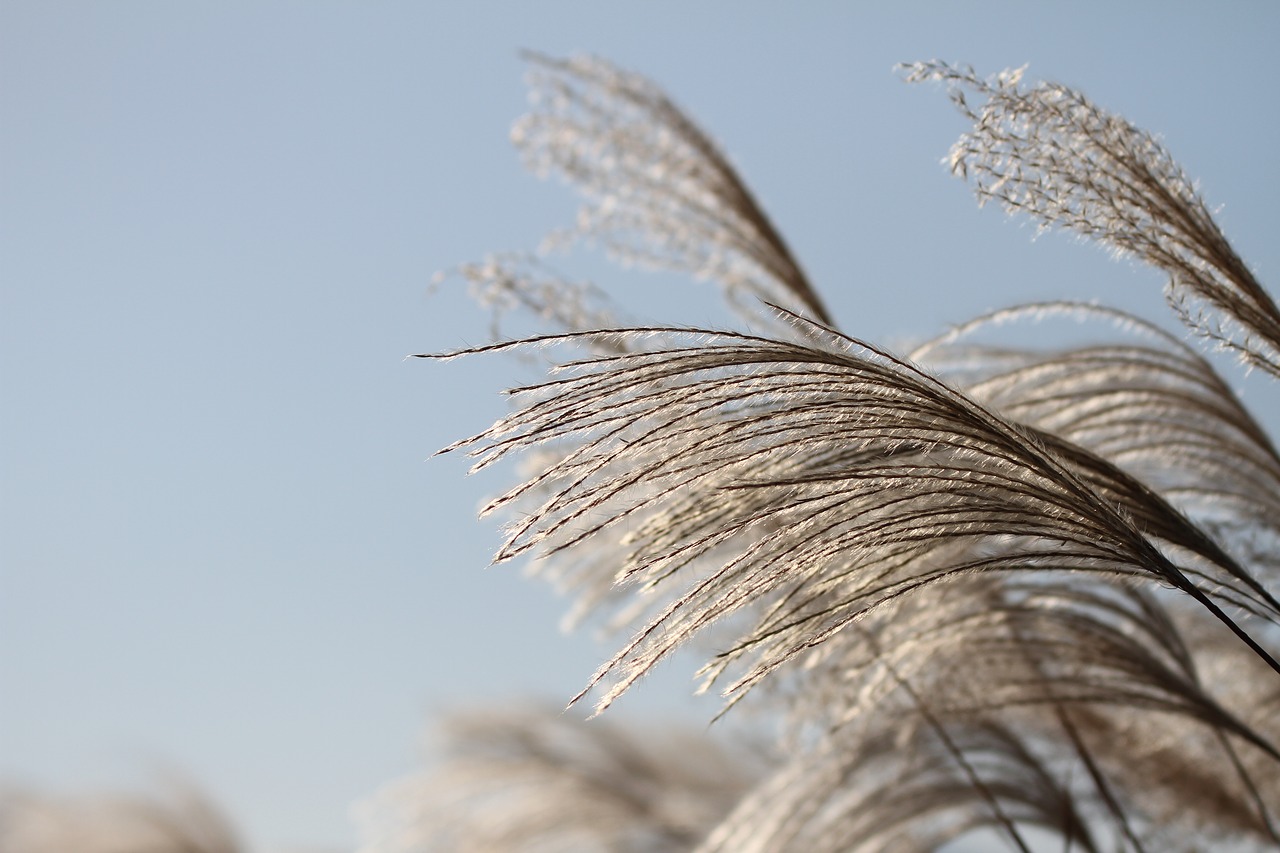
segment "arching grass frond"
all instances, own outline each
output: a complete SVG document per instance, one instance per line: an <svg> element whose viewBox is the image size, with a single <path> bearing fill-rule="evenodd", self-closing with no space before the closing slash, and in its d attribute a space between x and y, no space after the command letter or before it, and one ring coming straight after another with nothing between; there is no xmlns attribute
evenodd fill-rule
<svg viewBox="0 0 1280 853"><path fill-rule="evenodd" d="M970 69L933 61L905 66L908 81L940 81L947 85L954 103L974 125L952 148L950 162L953 173L970 181L980 201L996 200L1009 211L1029 215L1041 228L1061 227L1147 262L1168 274L1167 297L1187 326L1238 353L1247 362L1280 377L1280 310L1222 233L1195 185L1155 136L1100 108L1079 92L1057 83L1041 83L1027 89L1021 85L1022 71L1006 71L987 81Z"/></svg>
<svg viewBox="0 0 1280 853"><path fill-rule="evenodd" d="M912 357L964 388L965 392L1012 419L1086 448L1132 475L1240 553L1245 563L1274 583L1276 563L1257 543L1280 542L1280 457L1267 434L1210 364L1187 346L1137 317L1117 310L1072 303L1043 303L1002 310L965 324L914 351ZM1060 318L1085 322L1096 342L1085 346L1013 349L990 340L992 333L1003 336L1011 326ZM1049 340L1066 339L1049 332Z"/></svg>
<svg viewBox="0 0 1280 853"><path fill-rule="evenodd" d="M615 581L654 593L649 623L598 672L592 683L610 682L597 707L605 707L661 659L712 624L744 608L764 608L765 615L712 670L754 658L745 687L881 604L945 578L971 572L1074 571L1159 582L1185 591L1227 624L1235 624L1213 599L1273 617L1280 608L1265 588L1159 496L1084 448L1007 420L908 363L826 328L810 324L811 346L736 333L667 329L616 330L478 348L487 351L614 336L645 341L627 353L568 361L545 384L512 392L526 405L485 432L463 442L481 468L512 453L562 443L571 447L551 467L490 504L489 511L507 509L535 493L546 498L511 527L497 560L591 549L605 531L625 529L628 552L615 555ZM1160 543L1190 552L1178 563ZM1237 629L1259 656L1270 654Z"/></svg>

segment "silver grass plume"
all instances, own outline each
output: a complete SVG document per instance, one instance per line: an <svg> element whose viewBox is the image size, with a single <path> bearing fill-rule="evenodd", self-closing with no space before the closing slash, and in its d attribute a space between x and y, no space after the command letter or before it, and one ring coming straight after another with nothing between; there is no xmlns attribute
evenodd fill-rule
<svg viewBox="0 0 1280 853"><path fill-rule="evenodd" d="M628 729L599 720L588 723L577 722L552 709L519 705L503 712L480 709L452 715L439 723L445 751L445 766L391 783L359 806L367 853L396 853L603 850L627 853L690 849L728 813L760 775L765 760L740 750L730 751L703 731L653 726Z"/></svg>
<svg viewBox="0 0 1280 853"><path fill-rule="evenodd" d="M670 590L680 569L701 561L709 568L691 584L671 592L643 630L601 669L592 683L614 679L596 706L600 710L695 633L743 607L766 605L760 622L707 670L713 679L732 663L755 658L747 674L726 689L731 697L883 602L946 577L973 571L1075 571L1153 580L1184 590L1229 624L1214 598L1270 618L1280 613L1280 606L1254 577L1161 498L1087 450L1004 419L911 365L831 330L810 325L809 338L824 337L822 348L735 333L656 329L609 332L611 338L658 337L669 346L567 362L545 384L513 392L532 401L485 432L449 448L470 447L478 470L513 453L555 442L575 445L555 466L491 503L485 512L502 510L533 489L551 495L510 529L499 562L533 551L549 556L575 547L616 525L644 516L628 533L629 552L618 554L617 581ZM585 337L562 334L530 342L491 345L466 352L491 352ZM1150 536L1188 557L1177 563Z"/></svg>
<svg viewBox="0 0 1280 853"><path fill-rule="evenodd" d="M1200 355L1167 332L1126 312L1094 305L1060 302L1020 306L995 312L966 323L913 351L911 358L964 387L967 393L1021 422L1071 441L1109 460L1143 482L1237 552L1252 570L1275 584L1280 551L1280 457L1267 434L1229 388L1226 380ZM1063 319L1089 323L1098 341L1086 347L1035 350L1012 348L984 340L1007 330L1010 325ZM1110 325L1112 340L1103 342Z"/></svg>
<svg viewBox="0 0 1280 853"><path fill-rule="evenodd" d="M517 123L511 134L527 165L539 175L559 174L577 188L585 199L575 230L561 233L553 243L585 236L599 242L619 260L685 272L720 283L732 305L754 320L771 321L771 315L759 311L760 300L772 301L820 321L831 319L789 248L717 145L651 81L591 57L557 60L529 52L532 112Z"/></svg>
<svg viewBox="0 0 1280 853"><path fill-rule="evenodd" d="M178 786L167 797L124 796L60 797L19 789L0 789L0 849L8 853L239 853L243 848L229 822L211 802L188 787Z"/></svg>
<svg viewBox="0 0 1280 853"><path fill-rule="evenodd" d="M975 126L953 146L949 160L953 173L971 181L980 201L996 200L1011 212L1027 214L1043 228L1062 227L1153 265L1168 274L1167 297L1186 325L1239 354L1245 361L1280 377L1280 310L1225 238L1195 185L1155 137L1114 114L1102 110L1078 92L1058 83L1042 83L1028 90L1021 87L1022 70L1004 72L989 80L980 79L971 69L934 61L905 66L908 81L944 81L954 103ZM979 106L971 105L966 92L983 99Z"/></svg>
<svg viewBox="0 0 1280 853"><path fill-rule="evenodd" d="M479 469L512 456L537 460L527 480L486 507L513 518L497 560L527 558L613 628L643 626L593 677L597 714L673 651L697 642L716 649L702 671L703 685L779 721L782 759L701 843L702 851L927 851L984 827L1027 852L1026 826L1052 831L1073 849L1141 851L1280 848L1280 685L1275 624L1280 463L1271 441L1206 360L1167 333L1121 312L1069 303L1014 308L967 324L903 358L837 330L782 242L718 150L652 83L599 61L534 59L535 80L551 103L518 126L517 139L534 168L567 176L589 197L580 229L624 256L719 279L732 303L760 296L748 315L769 333L584 323L556 314L551 334L448 354L562 352L546 381L511 391L517 409L491 428L446 449L470 451ZM937 62L911 67L910 79L945 79L976 130L958 144L952 163L975 179L980 193L1163 268L1184 320L1272 372L1280 372L1280 314L1215 226L1195 188L1153 137L1052 83L1023 93L1013 72L989 82ZM1085 318L1103 341L1052 350L1012 347L984 339L1010 322L1049 316ZM969 108L963 88L987 97L981 110ZM554 280L533 301L555 305Z"/></svg>

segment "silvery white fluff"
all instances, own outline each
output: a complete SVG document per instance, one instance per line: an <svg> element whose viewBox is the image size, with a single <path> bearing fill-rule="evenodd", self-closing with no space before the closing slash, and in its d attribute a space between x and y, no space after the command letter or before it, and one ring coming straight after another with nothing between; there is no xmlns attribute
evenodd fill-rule
<svg viewBox="0 0 1280 853"><path fill-rule="evenodd" d="M597 713L676 649L712 647L702 684L775 724L778 742L756 765L648 731L631 739L613 729L568 726L520 713L464 730L455 760L366 804L372 850L930 851L975 831L993 833L1015 850L1031 850L1028 830L1059 835L1065 849L1155 851L1280 848L1280 664L1277 659L1280 460L1270 439L1199 352L1140 318L1074 302L1017 307L971 322L903 357L838 330L802 269L719 148L654 84L597 59L531 58L534 111L516 126L515 141L533 170L562 177L581 190L585 206L567 240L592 239L624 259L712 279L757 332L625 325L591 287L560 285L534 262L507 255L467 269L482 295L539 312L553 332L432 358L547 349L556 361L544 382L511 391L515 409L491 428L447 448L473 454L477 468L514 456L530 461L529 477L486 508L511 520L498 561L521 558L578 597L579 610L628 635L575 701L594 691ZM1274 375L1280 374L1280 312L1223 236L1195 188L1155 138L1057 83L1024 88L1018 71L983 80L970 71L933 61L906 67L907 80L943 82L974 127L952 150L951 165L978 193L1046 227L1063 227L1167 272L1169 300L1188 327ZM1029 349L1000 344L1009 324L1084 319L1092 339L1075 348ZM668 807L674 794L692 808L677 820Z"/></svg>

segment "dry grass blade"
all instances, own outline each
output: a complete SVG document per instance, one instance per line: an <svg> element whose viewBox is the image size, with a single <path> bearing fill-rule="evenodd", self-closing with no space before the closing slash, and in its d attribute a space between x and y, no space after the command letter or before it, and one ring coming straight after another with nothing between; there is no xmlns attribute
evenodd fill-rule
<svg viewBox="0 0 1280 853"><path fill-rule="evenodd" d="M991 80L980 79L972 70L934 61L906 66L908 81L942 81L949 87L954 102L975 126L954 145L950 159L953 172L972 181L980 201L995 200L1011 211L1030 215L1042 228L1060 226L1154 265L1169 275L1167 296L1188 326L1240 354L1246 361L1280 377L1280 310L1225 238L1193 183L1153 135L1096 106L1078 92L1057 83L1042 83L1028 89L1021 87L1022 71L1006 71ZM983 100L980 106L970 105L966 92Z"/></svg>
<svg viewBox="0 0 1280 853"><path fill-rule="evenodd" d="M575 234L598 240L619 259L685 272L720 282L731 302L755 321L771 322L775 317L758 309L760 299L782 304L801 314L827 323L828 313L786 244L728 160L711 139L652 82L595 58L553 59L529 53L534 110L517 124L512 135L530 168L542 175L557 173L573 183L586 198Z"/></svg>

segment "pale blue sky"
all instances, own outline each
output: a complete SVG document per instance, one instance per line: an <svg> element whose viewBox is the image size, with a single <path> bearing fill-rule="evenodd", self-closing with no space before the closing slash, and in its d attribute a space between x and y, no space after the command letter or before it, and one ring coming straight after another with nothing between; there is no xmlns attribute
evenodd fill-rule
<svg viewBox="0 0 1280 853"><path fill-rule="evenodd" d="M426 457L504 411L499 389L529 378L528 369L501 359L434 365L402 356L484 341L488 320L453 287L428 295L431 273L500 248L529 248L573 212L567 192L523 174L505 134L525 103L518 49L598 53L657 79L725 145L796 250L847 332L884 342L928 334L993 306L1053 296L1104 300L1160 315L1159 277L1063 237L1040 238L975 204L938 162L963 125L940 90L905 86L891 73L895 62L940 57L993 71L1030 62L1029 75L1063 80L1158 133L1203 187L1233 242L1266 283L1277 282L1280 112L1274 56L1280 5L1262 2L804 4L662 3L4 2L0 19L0 778L65 791L143 783L156 766L179 768L209 790L262 849L350 844L349 803L415 765L418 736L433 709L528 692L564 700L580 687L606 650L555 632L564 604L508 567L484 571L498 533L473 512L504 478L464 480L462 460ZM658 277L615 274L589 258L579 269L675 322L724 323L708 294ZM712 713L683 700L690 669L674 666L621 703L617 713Z"/></svg>

